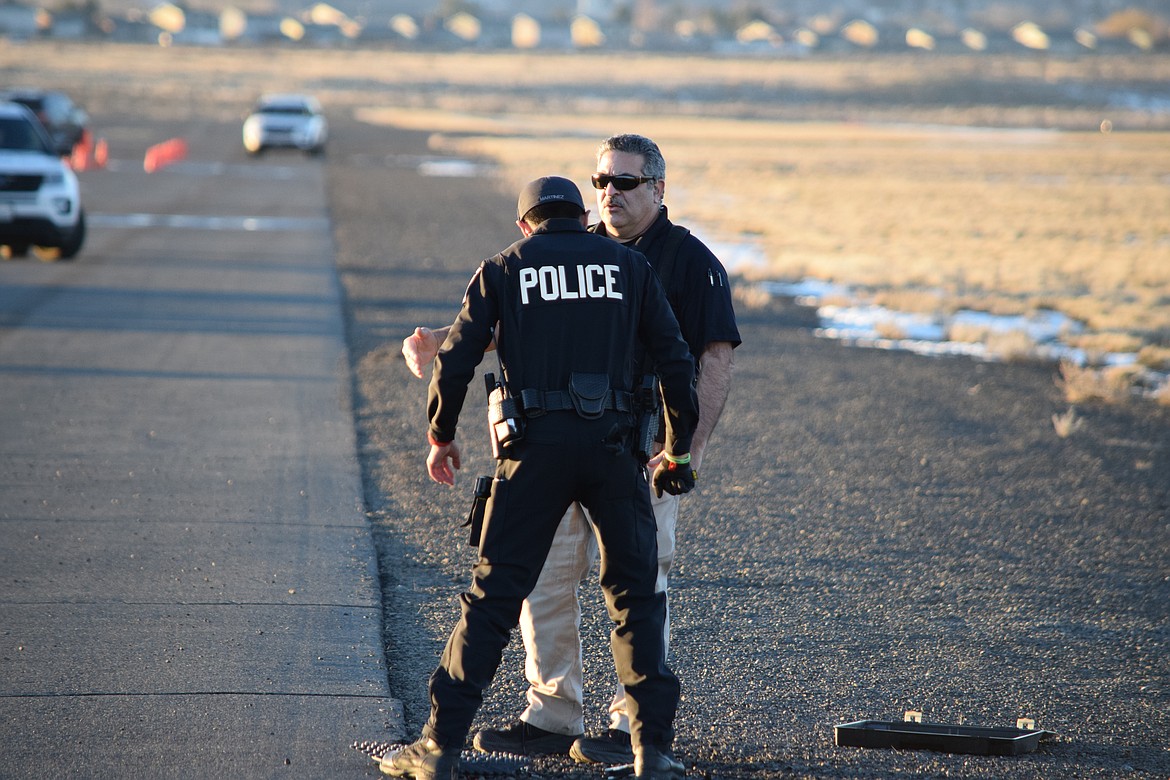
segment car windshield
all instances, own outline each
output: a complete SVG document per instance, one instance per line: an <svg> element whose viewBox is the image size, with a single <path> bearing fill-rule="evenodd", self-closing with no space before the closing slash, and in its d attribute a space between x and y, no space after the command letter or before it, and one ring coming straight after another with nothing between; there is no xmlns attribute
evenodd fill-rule
<svg viewBox="0 0 1170 780"><path fill-rule="evenodd" d="M36 114L42 111L44 107L42 98L17 97L12 100L27 107Z"/></svg>
<svg viewBox="0 0 1170 780"><path fill-rule="evenodd" d="M52 153L35 129L28 121L19 118L5 117L0 117L0 149L23 151L30 151L48 154Z"/></svg>
<svg viewBox="0 0 1170 780"><path fill-rule="evenodd" d="M313 112L307 106L293 105L267 105L259 108L259 112L265 114L289 115L304 116L311 116Z"/></svg>

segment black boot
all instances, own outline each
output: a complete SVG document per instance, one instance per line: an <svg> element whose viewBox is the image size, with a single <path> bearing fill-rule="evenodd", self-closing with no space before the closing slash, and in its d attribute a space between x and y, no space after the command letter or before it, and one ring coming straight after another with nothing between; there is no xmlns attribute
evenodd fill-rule
<svg viewBox="0 0 1170 780"><path fill-rule="evenodd" d="M380 763L382 773L398 777L410 777L416 780L457 780L460 761L460 749L456 747L452 748L442 748L432 739L423 737L402 750L385 756Z"/></svg>
<svg viewBox="0 0 1170 780"><path fill-rule="evenodd" d="M473 745L476 750L489 753L506 753L527 756L567 754L574 743L582 734L565 735L541 729L526 722L517 720L512 726L501 730L485 729L478 731L473 740Z"/></svg>
<svg viewBox="0 0 1170 780"><path fill-rule="evenodd" d="M612 765L633 764L634 758L630 733L610 728L603 736L579 738L573 743L569 753L574 760L580 763L590 763Z"/></svg>
<svg viewBox="0 0 1170 780"><path fill-rule="evenodd" d="M646 778L650 780L682 780L685 774L685 768L683 764L675 759L670 748L661 748L649 745L634 747L635 760L634 758L635 778Z"/></svg>

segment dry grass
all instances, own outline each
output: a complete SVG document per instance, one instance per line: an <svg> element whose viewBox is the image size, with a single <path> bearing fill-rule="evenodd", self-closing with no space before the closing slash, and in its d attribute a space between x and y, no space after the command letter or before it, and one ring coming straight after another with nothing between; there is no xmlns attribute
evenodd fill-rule
<svg viewBox="0 0 1170 780"><path fill-rule="evenodd" d="M1159 134L1135 134L1124 137L1082 134L988 132L956 137L948 131L930 132L832 126L755 126L759 137L744 138L745 123L710 119L708 131L680 136L665 122L632 122L618 126L638 128L659 139L672 166L668 198L673 216L725 241L747 235L766 249L769 265L746 273L794 280L808 276L851 284L876 293L881 304L929 314L964 307L1008 315L1049 307L1085 323L1084 346L1092 352L1135 351L1158 340L1170 326L1170 192L1164 171L1170 170L1170 138ZM513 184L537 172L578 169L570 160L589 159L591 141L567 137L556 143L490 135L436 136L435 148L454 154L490 157L502 162ZM1026 356L1033 348L1025 334L981 335L991 351L1007 358ZM729 148L718 139L733 136L732 124L740 134Z"/></svg>
<svg viewBox="0 0 1170 780"><path fill-rule="evenodd" d="M1139 369L1135 366L1110 366L1099 368L1079 366L1069 361L1061 361L1060 366L1060 377L1057 381L1065 400L1071 404L1091 402L1101 402L1109 404L1119 404L1127 402L1133 395L1134 378Z"/></svg>
<svg viewBox="0 0 1170 780"><path fill-rule="evenodd" d="M739 285L733 288L733 297L736 307L752 310L766 309L772 302L772 295L758 286Z"/></svg>
<svg viewBox="0 0 1170 780"><path fill-rule="evenodd" d="M1077 415L1074 407L1070 406L1064 413L1056 414L1052 414L1052 421L1057 435L1061 438L1068 438L1082 428L1085 420Z"/></svg>
<svg viewBox="0 0 1170 780"><path fill-rule="evenodd" d="M1153 395L1155 402L1162 406L1170 407L1170 383L1166 383L1159 388Z"/></svg>
<svg viewBox="0 0 1170 780"><path fill-rule="evenodd" d="M1103 356L1110 353L1138 353L1142 348L1142 340L1132 333L1107 331L1083 333L1065 337L1065 342L1071 346L1084 350L1091 362L1099 362L1098 356Z"/></svg>
<svg viewBox="0 0 1170 780"><path fill-rule="evenodd" d="M904 328L896 322L892 320L882 320L875 323L875 331L878 338L894 341L901 340L908 338L908 334Z"/></svg>
<svg viewBox="0 0 1170 780"><path fill-rule="evenodd" d="M984 344L988 355L996 359L1006 362L1021 361L1032 359L1036 354L1036 343L1026 331L1013 329L1004 331L989 330L979 341Z"/></svg>
<svg viewBox="0 0 1170 780"><path fill-rule="evenodd" d="M667 197L672 216L714 242L752 240L768 257L763 268L741 269L745 278L821 278L857 286L897 309L944 313L964 306L1009 315L1050 307L1086 323L1085 343L1093 350L1170 349L1170 115L1089 103L1082 95L1170 83L1170 55L1095 56L1064 60L1053 56L877 56L792 60L562 54L248 51L56 45L46 53L35 46L0 46L0 64L11 81L65 84L84 101L175 118L196 110L234 119L262 88L316 91L331 111L346 111L363 120L430 132L435 152L497 161L506 191L537 175L560 172L587 188L596 142L615 132L638 132L657 139L669 162ZM1098 130L1107 118L1114 131Z"/></svg>
<svg viewBox="0 0 1170 780"><path fill-rule="evenodd" d="M752 273L791 279L811 276L884 292L930 292L924 301L938 293L954 303L1005 314L1025 314L1041 302L1084 322L1090 330L1125 330L1140 341L1170 326L1170 262L1170 192L1163 171L1170 170L1170 138L1156 134L1129 135L1123 139L1087 134L1038 133L1023 139L994 131L949 139L946 130L935 133L833 126L758 126L759 136L720 146L746 123L710 119L705 133L680 138L665 121L612 123L638 129L658 138L672 166L667 198L678 218L726 240L749 235L766 249L769 265ZM589 159L591 143L573 138L540 142L544 150L534 154L531 139L479 135L435 138L437 148L457 154L485 156L502 161L514 182L543 170L570 170L571 158Z"/></svg>
<svg viewBox="0 0 1170 780"><path fill-rule="evenodd" d="M1138 353L1138 362L1143 365L1157 371L1166 372L1170 372L1170 347L1145 346L1140 349Z"/></svg>

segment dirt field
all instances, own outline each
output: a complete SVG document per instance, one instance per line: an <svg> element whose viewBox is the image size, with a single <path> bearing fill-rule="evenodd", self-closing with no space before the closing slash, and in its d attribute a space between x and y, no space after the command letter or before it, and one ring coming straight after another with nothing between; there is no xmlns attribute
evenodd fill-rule
<svg viewBox="0 0 1170 780"><path fill-rule="evenodd" d="M811 311L776 301L737 313L742 334L728 406L705 457L698 490L684 498L671 591L673 665L683 683L675 746L693 778L726 779L943 777L981 779L1170 777L1165 735L1170 727L1169 526L1170 409L1150 405L1080 405L1083 428L1059 438L1050 418L1066 409L1049 366L993 364L844 347L809 334ZM391 689L404 700L409 738L427 718L426 682L458 613L455 597L466 585L473 554L462 528L474 477L492 469L482 431L483 400L470 392L462 432L465 465L455 491L431 484L424 474L424 383L409 375L397 350L414 325L447 323L476 262L516 238L511 211L516 199L488 179L419 176L418 164L429 157L426 133L351 127L327 160L339 266L348 293L358 432L370 515L380 553ZM1011 727L1022 715L1057 733L1032 754L1010 758L834 747L833 725L865 718L896 721L910 708L939 723ZM587 730L600 731L612 689L608 629L595 575L584 585ZM476 725L506 725L524 707L522 654L514 637ZM600 770L553 757L533 762L535 777L598 780ZM390 155L369 153L383 142Z"/></svg>
<svg viewBox="0 0 1170 780"><path fill-rule="evenodd" d="M11 81L67 87L80 101L111 111L146 112L176 118L187 111L236 118L261 90L314 91L332 113L428 133L432 151L495 164L504 191L541 172L563 172L585 187L597 139L616 132L637 131L657 139L669 162L667 200L674 217L720 243L750 243L767 259L761 266L740 269L746 277L794 281L809 277L846 284L868 299L894 309L943 314L963 308L1017 315L1048 307L1085 323L1085 332L1068 341L1090 353L1131 352L1159 371L1170 366L1170 135L1170 113L1158 88L1170 80L1170 55L1060 57L1049 54L934 56L927 53L798 60L542 54L248 51L36 44L0 46L0 64Z"/></svg>

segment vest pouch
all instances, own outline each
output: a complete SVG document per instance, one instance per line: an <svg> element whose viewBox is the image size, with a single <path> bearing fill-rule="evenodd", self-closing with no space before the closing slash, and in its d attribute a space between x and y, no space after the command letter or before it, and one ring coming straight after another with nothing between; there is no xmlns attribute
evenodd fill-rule
<svg viewBox="0 0 1170 780"><path fill-rule="evenodd" d="M581 373L571 373L569 383L569 394L575 410L580 417L587 419L598 419L603 415L609 395L609 374Z"/></svg>

